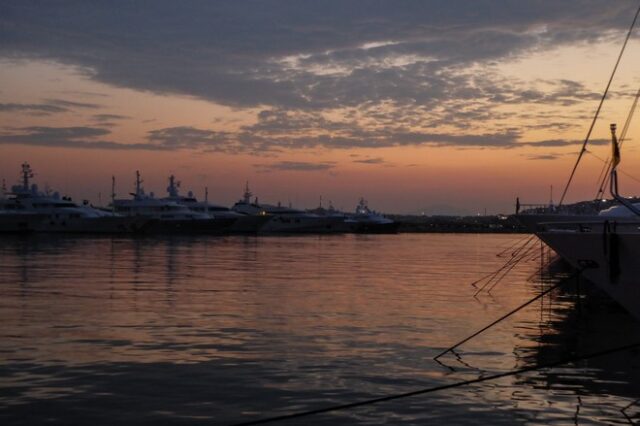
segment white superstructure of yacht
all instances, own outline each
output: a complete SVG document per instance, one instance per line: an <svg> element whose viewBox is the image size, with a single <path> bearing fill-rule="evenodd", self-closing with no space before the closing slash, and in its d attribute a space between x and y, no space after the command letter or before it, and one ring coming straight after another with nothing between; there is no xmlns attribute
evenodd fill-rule
<svg viewBox="0 0 640 426"><path fill-rule="evenodd" d="M247 183L244 190L243 198L233 205L232 210L240 213L257 216L269 216L272 218L262 227L261 232L266 233L331 233L340 232L339 224L342 222L342 218L325 217L281 205L259 204L257 198L251 201L252 194Z"/></svg>
<svg viewBox="0 0 640 426"><path fill-rule="evenodd" d="M153 219L149 226L149 231L155 233L220 233L234 221L232 220L216 220L206 213L194 211L185 205L169 199L156 198L153 193L145 193L142 183L140 172L136 170L135 192L130 194L132 199L113 199L112 207L115 212L124 215Z"/></svg>
<svg viewBox="0 0 640 426"><path fill-rule="evenodd" d="M540 224L536 235L584 276L603 290L640 320L640 245L640 206L619 195L616 168L619 158L615 133L615 125L611 125L612 143L614 147L614 158L618 156L611 170L611 194L621 205L602 211L598 221L580 220L568 222Z"/></svg>
<svg viewBox="0 0 640 426"><path fill-rule="evenodd" d="M396 233L398 229L399 224L379 213L369 209L367 201L363 198L360 199L354 214L348 214L345 220L351 231L357 233Z"/></svg>
<svg viewBox="0 0 640 426"><path fill-rule="evenodd" d="M22 166L21 173L21 184L12 186L11 197L0 200L0 209L2 216L0 229L4 232L24 231L45 232L96 233L111 233L136 232L143 228L146 222L145 220L127 218L92 207L87 201L80 205L75 203L68 197L60 197L58 193L40 192L37 185L29 183L34 174L29 164L25 162Z"/></svg>
<svg viewBox="0 0 640 426"><path fill-rule="evenodd" d="M180 186L180 182L176 180L174 175L170 175L167 190L168 196L164 200L177 203L186 206L192 211L201 214L208 215L211 219L228 221L230 226L227 231L230 233L254 234L258 232L263 225L271 219L269 216L259 216L251 215L234 211L224 206L210 203L208 200L208 190L205 188L205 201L198 201L191 190L186 196L180 195L179 190Z"/></svg>

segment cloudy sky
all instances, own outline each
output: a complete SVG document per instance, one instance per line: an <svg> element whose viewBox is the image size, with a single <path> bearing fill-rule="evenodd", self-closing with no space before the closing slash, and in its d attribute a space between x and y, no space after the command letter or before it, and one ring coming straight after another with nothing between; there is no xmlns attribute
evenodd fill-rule
<svg viewBox="0 0 640 426"><path fill-rule="evenodd" d="M75 197L106 202L113 174L120 196L132 190L135 169L142 171L146 189L162 196L168 175L172 173L200 197L208 186L210 199L227 205L238 199L247 180L262 202L290 202L300 207L316 207L320 197L350 211L362 195L374 208L389 212L510 212L516 195L526 202L547 202L551 184L558 194L564 185L638 6L636 0L391 0L121 1L8 1L0 3L0 176L10 185L17 181L20 162L29 161L37 173L37 181ZM640 38L635 30L593 135L593 142L569 195L569 202L594 196L602 159L606 158L609 122L623 124L640 83ZM623 167L632 177L640 164L633 142L640 128L635 119L623 155ZM637 193L640 185L627 177L623 191Z"/></svg>

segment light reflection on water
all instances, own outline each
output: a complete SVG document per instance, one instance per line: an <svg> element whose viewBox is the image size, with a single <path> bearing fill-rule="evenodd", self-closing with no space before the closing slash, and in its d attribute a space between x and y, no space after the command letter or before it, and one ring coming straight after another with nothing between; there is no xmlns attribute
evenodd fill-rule
<svg viewBox="0 0 640 426"><path fill-rule="evenodd" d="M572 293L563 293L537 303L460 348L461 361L450 355L443 359L455 372L433 361L435 354L535 295L542 284L535 279L539 259L521 263L493 293L474 299L470 282L502 265L505 260L494 255L523 237L516 235L463 235L405 234L386 236L339 236L133 239L85 238L3 238L0 242L0 417L11 424L58 423L104 424L199 423L222 424L419 389L556 359L571 353L587 353L639 340L638 323L613 307L584 305L578 316ZM450 424L564 424L627 423L620 409L640 397L639 356L625 353L561 368L313 418L288 424L421 424L428 421ZM640 410L632 406L627 413L632 416Z"/></svg>

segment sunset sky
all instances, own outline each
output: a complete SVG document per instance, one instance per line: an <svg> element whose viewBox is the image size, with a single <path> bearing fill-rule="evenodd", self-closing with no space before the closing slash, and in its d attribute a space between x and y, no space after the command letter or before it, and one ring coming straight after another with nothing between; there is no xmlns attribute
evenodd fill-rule
<svg viewBox="0 0 640 426"><path fill-rule="evenodd" d="M525 203L548 202L552 184L556 201L564 186L639 4L636 0L472 0L368 1L364 0L148 1L13 1L0 2L0 176L10 186L18 181L20 164L27 160L35 170L37 183L77 198L108 203L112 175L116 176L116 191L122 198L133 189L135 170L141 170L147 191L164 197L167 177L172 173L201 199L207 186L210 201L229 206L240 197L246 180L261 202L282 202L306 209L318 206L319 198L350 211L362 195L375 210L393 213L511 213L516 195ZM616 122L621 129L640 84L640 28L635 29L595 128L590 146L566 201L594 198L602 162L609 153L609 123ZM622 152L622 170L640 180L640 152L637 148L640 116L632 124ZM638 195L640 184L628 176L621 176L621 192Z"/></svg>

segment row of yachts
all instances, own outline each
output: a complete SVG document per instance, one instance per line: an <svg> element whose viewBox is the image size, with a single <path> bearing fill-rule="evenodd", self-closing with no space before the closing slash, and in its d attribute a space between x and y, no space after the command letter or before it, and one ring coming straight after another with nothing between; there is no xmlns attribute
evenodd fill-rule
<svg viewBox="0 0 640 426"><path fill-rule="evenodd" d="M314 234L337 233L396 233L398 228L398 223L368 208L366 201L362 199L353 213L347 213L336 210L332 206L305 211L283 206L259 203L250 191L247 183L243 197L230 208L208 202L208 193L201 202L190 192L186 195L179 194L179 185L174 176L170 176L166 197L160 198L144 190L140 173L136 172L135 189L127 199L115 199L115 181L113 181L112 198L109 206L102 208L93 206L87 200L77 204L70 198L48 190L43 192L32 181L34 174L29 164L24 162L21 171L21 182L13 186L10 191L3 190L0 196L0 233L80 233L103 234L212 234L217 235L240 234Z"/></svg>

